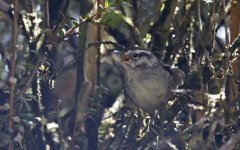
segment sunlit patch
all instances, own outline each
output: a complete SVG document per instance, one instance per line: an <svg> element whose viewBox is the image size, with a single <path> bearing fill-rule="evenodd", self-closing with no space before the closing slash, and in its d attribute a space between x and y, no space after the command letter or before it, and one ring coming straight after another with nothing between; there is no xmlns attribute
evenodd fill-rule
<svg viewBox="0 0 240 150"><path fill-rule="evenodd" d="M59 126L57 123L53 122L47 124L47 129L51 131L53 130L57 130L55 129L60 127Z"/></svg>
<svg viewBox="0 0 240 150"><path fill-rule="evenodd" d="M204 107L202 106L192 104L188 104L188 106L192 108L194 110L204 110Z"/></svg>
<svg viewBox="0 0 240 150"><path fill-rule="evenodd" d="M204 2L208 3L212 3L214 1L210 0L204 0Z"/></svg>
<svg viewBox="0 0 240 150"><path fill-rule="evenodd" d="M115 136L113 127L112 127L116 122L116 120L114 118L114 114L116 114L123 106L123 100L124 96L122 95L120 95L116 100L116 101L113 105L113 106L108 109L106 109L103 115L103 117L100 128L99 129L99 137L100 135L99 139L105 140L111 138L113 138ZM123 125L122 128L126 128L126 125Z"/></svg>
<svg viewBox="0 0 240 150"><path fill-rule="evenodd" d="M228 28L227 30L224 26L220 26L222 27L219 27L216 33L216 36L219 37L224 44L226 43L226 37L230 36L229 35L229 31L230 32Z"/></svg>
<svg viewBox="0 0 240 150"><path fill-rule="evenodd" d="M31 36L30 37L30 42L34 41L35 37L36 39L37 37L41 32L42 31L39 25L42 21L43 20L39 17L38 16L37 12L36 11L31 13L25 11L21 11L22 17L23 17L23 21L25 25L26 31L31 34L33 35Z"/></svg>
<svg viewBox="0 0 240 150"><path fill-rule="evenodd" d="M215 106L215 104L221 100L224 100L226 97L225 93L225 89L223 88L222 88L219 94L210 94L206 93L205 95L207 96L208 100L210 106Z"/></svg>
<svg viewBox="0 0 240 150"><path fill-rule="evenodd" d="M146 35L143 40L145 41L143 42L149 43L151 40L152 36L150 34L146 34Z"/></svg>

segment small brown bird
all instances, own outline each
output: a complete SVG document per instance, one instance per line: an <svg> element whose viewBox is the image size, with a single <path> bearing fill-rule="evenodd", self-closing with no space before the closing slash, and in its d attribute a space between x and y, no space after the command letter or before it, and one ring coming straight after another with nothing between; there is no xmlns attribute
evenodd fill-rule
<svg viewBox="0 0 240 150"><path fill-rule="evenodd" d="M155 110L165 110L166 105L171 94L174 89L183 84L183 79L185 75L180 69L167 66L164 65L152 52L145 49L139 48L133 48L124 53L115 53L115 59L120 66L123 70L124 74L124 88L126 99L128 99L134 104L139 107L150 115L152 116L155 114Z"/></svg>

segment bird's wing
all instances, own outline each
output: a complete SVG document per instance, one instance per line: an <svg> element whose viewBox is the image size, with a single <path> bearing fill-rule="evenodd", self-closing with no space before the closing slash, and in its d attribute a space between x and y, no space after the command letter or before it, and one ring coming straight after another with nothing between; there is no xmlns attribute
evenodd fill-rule
<svg viewBox="0 0 240 150"><path fill-rule="evenodd" d="M164 69L168 71L174 78L175 87L173 88L176 88L182 85L183 85L184 81L185 73L181 70L175 67L172 67L168 65L164 65L164 67L163 65Z"/></svg>

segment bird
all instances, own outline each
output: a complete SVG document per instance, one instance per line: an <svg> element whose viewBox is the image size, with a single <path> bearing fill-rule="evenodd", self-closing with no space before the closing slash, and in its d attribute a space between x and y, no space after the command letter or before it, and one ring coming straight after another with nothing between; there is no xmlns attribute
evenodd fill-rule
<svg viewBox="0 0 240 150"><path fill-rule="evenodd" d="M183 84L183 80L185 76L185 73L179 69L175 67L171 67L165 64L161 61L149 50L143 48L137 47L128 48L127 52L114 52L113 56L116 63L121 67L123 74L123 86L126 99L149 114L150 116L154 116L156 110L165 110L167 106L167 103L174 90Z"/></svg>
<svg viewBox="0 0 240 150"><path fill-rule="evenodd" d="M120 66L118 66L114 64L114 60L112 59L111 54L106 54L101 58L100 71L100 75L99 73L100 79L100 85L102 86L106 89L107 93L102 93L102 95L104 98L104 106L108 108L112 106L115 103L116 99L121 92L122 92L123 84L122 77L122 73L119 67Z"/></svg>

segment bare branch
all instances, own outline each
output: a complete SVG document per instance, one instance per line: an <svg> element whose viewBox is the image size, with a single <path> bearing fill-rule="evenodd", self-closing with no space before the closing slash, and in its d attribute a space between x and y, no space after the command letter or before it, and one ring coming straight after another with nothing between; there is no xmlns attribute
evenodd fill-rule
<svg viewBox="0 0 240 150"><path fill-rule="evenodd" d="M12 125L13 123L12 119L14 111L13 105L14 93L15 87L17 80L15 77L15 73L16 55L17 47L16 49L17 43L17 37L18 13L18 0L14 0L13 7L14 5L14 14L13 18L12 33L12 48L11 65L10 72L9 85L10 89L9 106L10 106L9 113L8 128L11 129L12 129ZM12 150L13 148L13 143L9 143L8 148L8 150Z"/></svg>

